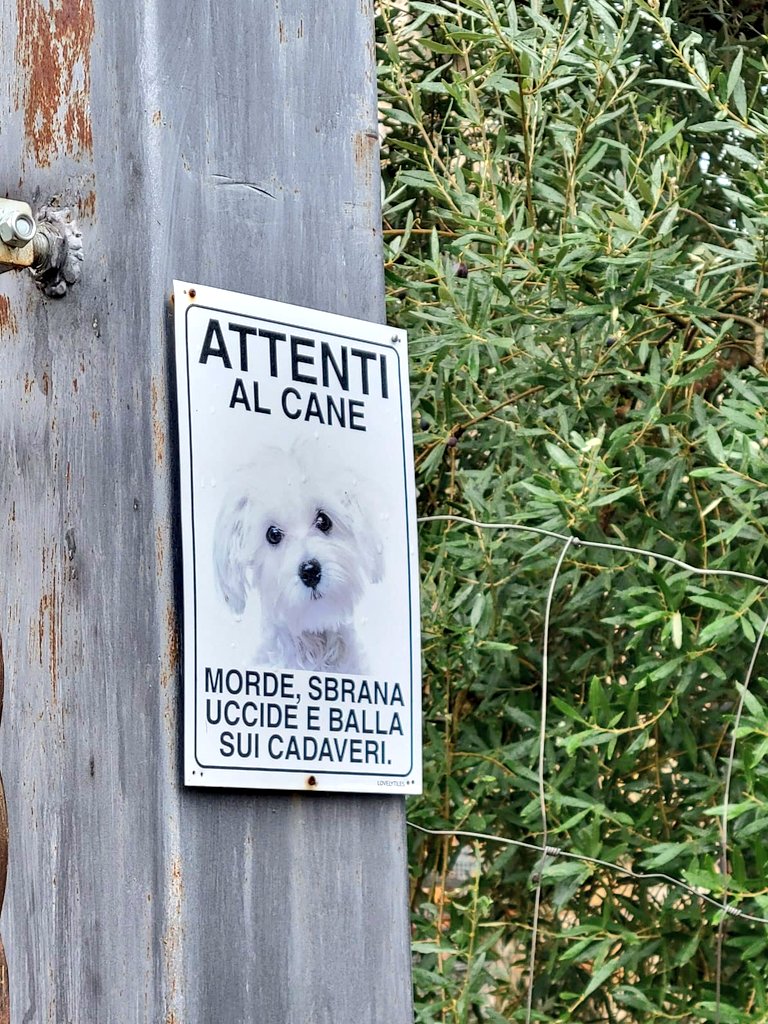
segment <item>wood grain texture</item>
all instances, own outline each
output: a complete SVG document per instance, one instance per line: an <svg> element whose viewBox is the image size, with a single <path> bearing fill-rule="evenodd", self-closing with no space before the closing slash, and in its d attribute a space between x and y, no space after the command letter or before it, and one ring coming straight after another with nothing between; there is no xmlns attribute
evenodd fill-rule
<svg viewBox="0 0 768 1024"><path fill-rule="evenodd" d="M21 272L0 277L0 551L0 632L4 645L6 686L0 752L10 823L10 863L1 929L8 957L12 1024L404 1024L411 1019L403 801L397 798L184 791L180 781L180 573L169 295L173 277L372 319L383 318L372 10L370 0L245 0L230 4L193 4L180 0L6 0L0 6L1 121L0 192L41 205L54 197L79 211L85 251L84 278L63 301L45 299ZM46 44L52 41L55 67L46 62Z"/></svg>

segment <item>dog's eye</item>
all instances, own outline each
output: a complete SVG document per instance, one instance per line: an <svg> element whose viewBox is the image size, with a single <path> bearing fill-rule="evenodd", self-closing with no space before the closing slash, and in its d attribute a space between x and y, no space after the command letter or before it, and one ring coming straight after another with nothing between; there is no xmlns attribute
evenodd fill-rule
<svg viewBox="0 0 768 1024"><path fill-rule="evenodd" d="M315 522L314 524L321 532L326 533L330 531L333 525L333 523L329 516L323 511L319 511L316 516Z"/></svg>
<svg viewBox="0 0 768 1024"><path fill-rule="evenodd" d="M283 532L275 526L270 526L266 532L266 538L269 544L274 546L279 544L283 538Z"/></svg>

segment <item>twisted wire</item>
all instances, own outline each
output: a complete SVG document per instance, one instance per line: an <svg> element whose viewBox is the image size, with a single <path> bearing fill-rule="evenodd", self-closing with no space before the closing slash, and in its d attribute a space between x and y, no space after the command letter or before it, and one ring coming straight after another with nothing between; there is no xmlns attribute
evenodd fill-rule
<svg viewBox="0 0 768 1024"><path fill-rule="evenodd" d="M722 902L709 894L688 884L680 879L663 872L640 872L611 861L574 852L562 847L544 846L526 841L493 834L459 829L431 829L408 820L407 825L414 830L431 835L473 839L512 846L545 855L569 859L605 869L614 874L637 881L663 883L674 887L719 911L723 910ZM725 911L728 916L762 925L768 925L768 917L747 913L730 903Z"/></svg>

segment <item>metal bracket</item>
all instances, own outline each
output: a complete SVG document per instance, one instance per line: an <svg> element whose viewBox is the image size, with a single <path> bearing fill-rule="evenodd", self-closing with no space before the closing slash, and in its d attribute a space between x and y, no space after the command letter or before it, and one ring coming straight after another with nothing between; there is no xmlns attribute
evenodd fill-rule
<svg viewBox="0 0 768 1024"><path fill-rule="evenodd" d="M0 198L0 274L15 269L30 269L40 289L49 297L63 297L70 286L79 280L83 258L82 237L71 210L49 205L41 208L35 218L28 203Z"/></svg>
<svg viewBox="0 0 768 1024"><path fill-rule="evenodd" d="M33 245L30 243L20 248L13 248L0 241L0 274L15 269L30 268L34 262L34 252Z"/></svg>
<svg viewBox="0 0 768 1024"><path fill-rule="evenodd" d="M22 202L6 199L0 199L0 273L8 270L32 266L34 262L34 248L32 242L37 230L37 226L30 206Z"/></svg>

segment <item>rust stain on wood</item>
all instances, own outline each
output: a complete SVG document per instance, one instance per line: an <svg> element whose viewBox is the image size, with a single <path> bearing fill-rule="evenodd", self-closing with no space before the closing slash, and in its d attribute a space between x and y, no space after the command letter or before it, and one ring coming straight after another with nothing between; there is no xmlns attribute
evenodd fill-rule
<svg viewBox="0 0 768 1024"><path fill-rule="evenodd" d="M48 590L40 597L37 627L37 640L39 663L41 667L45 667L47 654L47 664L52 690L52 703L57 703L59 652L63 644L61 599L58 586L57 551L55 546L49 551L44 548L42 556L42 574L44 578L50 564L50 584Z"/></svg>
<svg viewBox="0 0 768 1024"><path fill-rule="evenodd" d="M165 688L173 679L179 664L180 656L180 639L177 618L174 606L170 604L166 611L165 636L165 648L160 679L161 685Z"/></svg>
<svg viewBox="0 0 768 1024"><path fill-rule="evenodd" d="M165 532L161 523L156 526L155 539L156 559L157 575L158 579L162 578L165 564Z"/></svg>
<svg viewBox="0 0 768 1024"><path fill-rule="evenodd" d="M158 467L163 465L165 457L165 446L166 438L164 426L160 413L164 396L156 380L153 380L151 386L151 406L154 463Z"/></svg>
<svg viewBox="0 0 768 1024"><path fill-rule="evenodd" d="M281 18L278 22L278 37L280 45L289 42L289 31L285 21ZM304 36L304 22L303 18L299 18L298 24L296 28L296 38L301 40Z"/></svg>
<svg viewBox="0 0 768 1024"><path fill-rule="evenodd" d="M18 32L15 57L17 69L23 69L17 104L23 111L27 145L38 166L49 166L58 154L76 156L92 153L93 144L90 114L90 51L95 27L93 0L49 0L48 4L35 0L17 0Z"/></svg>
<svg viewBox="0 0 768 1024"><path fill-rule="evenodd" d="M96 210L96 194L95 190L90 190L87 194L80 199L78 203L78 211L81 219L93 218Z"/></svg>
<svg viewBox="0 0 768 1024"><path fill-rule="evenodd" d="M378 145L378 134L371 131L360 131L355 133L353 146L355 166L360 171L365 188L369 189L372 184L375 165L375 157Z"/></svg>
<svg viewBox="0 0 768 1024"><path fill-rule="evenodd" d="M167 926L162 940L164 948L166 973L168 984L166 999L167 1010L165 1019L168 1024L176 1021L176 1013L172 1006L177 1001L179 980L178 961L181 951L183 934L182 913L184 891L181 858L177 855L172 858L168 892L168 917Z"/></svg>
<svg viewBox="0 0 768 1024"><path fill-rule="evenodd" d="M0 331L5 332L16 333L18 326L16 318L11 308L9 298L4 295L0 295Z"/></svg>

